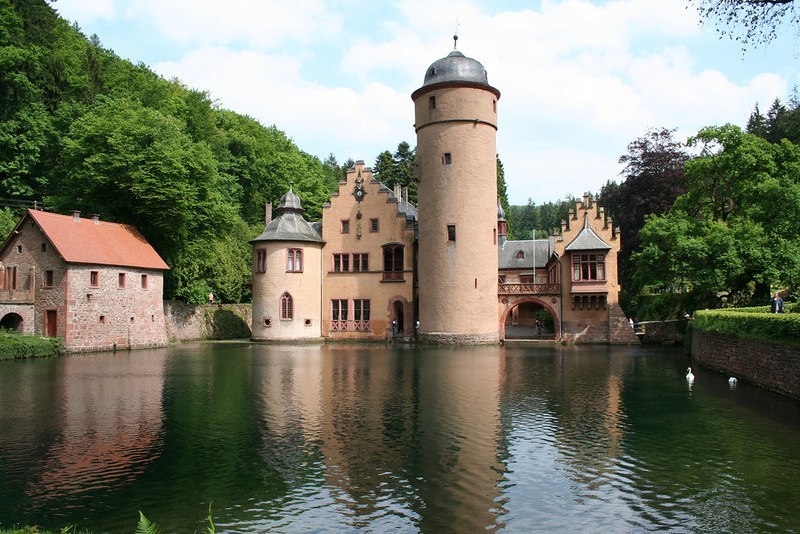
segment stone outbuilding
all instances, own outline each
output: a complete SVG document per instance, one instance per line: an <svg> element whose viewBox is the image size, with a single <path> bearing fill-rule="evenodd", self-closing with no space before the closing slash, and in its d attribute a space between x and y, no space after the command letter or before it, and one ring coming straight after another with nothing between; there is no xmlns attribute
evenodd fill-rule
<svg viewBox="0 0 800 534"><path fill-rule="evenodd" d="M62 338L66 351L94 351L167 345L168 341L163 310L163 273L169 267L141 234L132 226L102 221L97 216L82 219L77 211L70 215L61 215L33 209L27 211L0 249L0 326L34 335Z"/></svg>

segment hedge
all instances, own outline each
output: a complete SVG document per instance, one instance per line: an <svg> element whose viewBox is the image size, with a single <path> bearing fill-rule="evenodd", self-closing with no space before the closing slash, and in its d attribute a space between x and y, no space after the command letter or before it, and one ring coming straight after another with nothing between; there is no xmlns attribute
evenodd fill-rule
<svg viewBox="0 0 800 534"><path fill-rule="evenodd" d="M63 346L60 339L21 335L21 334L0 330L0 360L23 358L46 357L50 357L60 355L63 351Z"/></svg>
<svg viewBox="0 0 800 534"><path fill-rule="evenodd" d="M777 314L769 313L768 307L760 307L756 309L728 309L700 310L696 311L691 321L691 326L693 330L745 338L770 341L800 346L800 313L787 313Z"/></svg>

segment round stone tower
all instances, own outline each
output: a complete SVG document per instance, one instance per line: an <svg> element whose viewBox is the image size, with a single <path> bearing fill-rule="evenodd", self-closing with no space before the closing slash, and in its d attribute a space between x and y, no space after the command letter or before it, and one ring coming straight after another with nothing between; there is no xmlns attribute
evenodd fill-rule
<svg viewBox="0 0 800 534"><path fill-rule="evenodd" d="M489 85L486 71L482 64L454 49L449 55L434 62L426 72L423 85L411 94L415 107L415 128L417 135L419 238L418 260L419 306L419 336L421 340L448 343L495 343L499 341L498 298L497 193L496 139L498 90Z"/></svg>
<svg viewBox="0 0 800 534"><path fill-rule="evenodd" d="M249 242L253 245L252 312L251 339L260 341L277 340L317 339L321 337L321 309L322 249L325 243L318 232L304 218L300 199L291 189L282 197L274 220L269 213L264 233Z"/></svg>

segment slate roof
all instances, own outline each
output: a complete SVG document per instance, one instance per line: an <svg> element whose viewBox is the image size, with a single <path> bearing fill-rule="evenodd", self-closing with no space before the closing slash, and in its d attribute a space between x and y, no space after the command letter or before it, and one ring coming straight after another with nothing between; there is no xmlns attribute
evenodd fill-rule
<svg viewBox="0 0 800 534"><path fill-rule="evenodd" d="M418 210L412 203L406 200L401 197L397 197L392 190L382 183L381 182L378 190L388 192L389 198L397 201L397 211L405 217L408 222L413 222L417 220L418 216Z"/></svg>
<svg viewBox="0 0 800 534"><path fill-rule="evenodd" d="M251 243L266 241L292 241L325 243L319 233L303 217L303 209L299 198L291 189L282 196L276 217L267 224L262 234L249 242Z"/></svg>
<svg viewBox="0 0 800 534"><path fill-rule="evenodd" d="M499 97L500 93L497 89L489 85L487 72L483 65L475 59L467 57L458 50L453 50L447 56L436 61L430 65L426 71L423 85L412 94L412 100L420 94L439 86L468 86L485 88Z"/></svg>
<svg viewBox="0 0 800 534"><path fill-rule="evenodd" d="M65 262L70 263L105 265L161 270L170 269L165 262L135 227L128 225L68 215L56 214L38 210L29 209L17 228L23 230L25 220L29 217L38 225Z"/></svg>
<svg viewBox="0 0 800 534"><path fill-rule="evenodd" d="M507 241L501 245L498 249L499 256L498 261L500 269L533 269L533 261L535 259L536 267L541 268L545 267L552 253L549 239L541 239L543 240ZM524 258L517 258L519 250L524 253ZM534 256L534 242L535 244L535 257Z"/></svg>
<svg viewBox="0 0 800 534"><path fill-rule="evenodd" d="M584 217L584 227L574 240L565 247L565 251L600 250L609 250L613 247L609 245L592 230L589 225L588 217Z"/></svg>

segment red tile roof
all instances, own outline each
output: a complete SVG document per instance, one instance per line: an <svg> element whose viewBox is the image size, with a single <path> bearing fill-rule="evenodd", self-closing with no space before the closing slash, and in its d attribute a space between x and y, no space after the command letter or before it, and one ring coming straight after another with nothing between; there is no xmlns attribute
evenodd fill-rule
<svg viewBox="0 0 800 534"><path fill-rule="evenodd" d="M129 225L51 213L29 209L27 213L39 226L65 261L69 263L93 264L163 270L170 268L137 229Z"/></svg>

